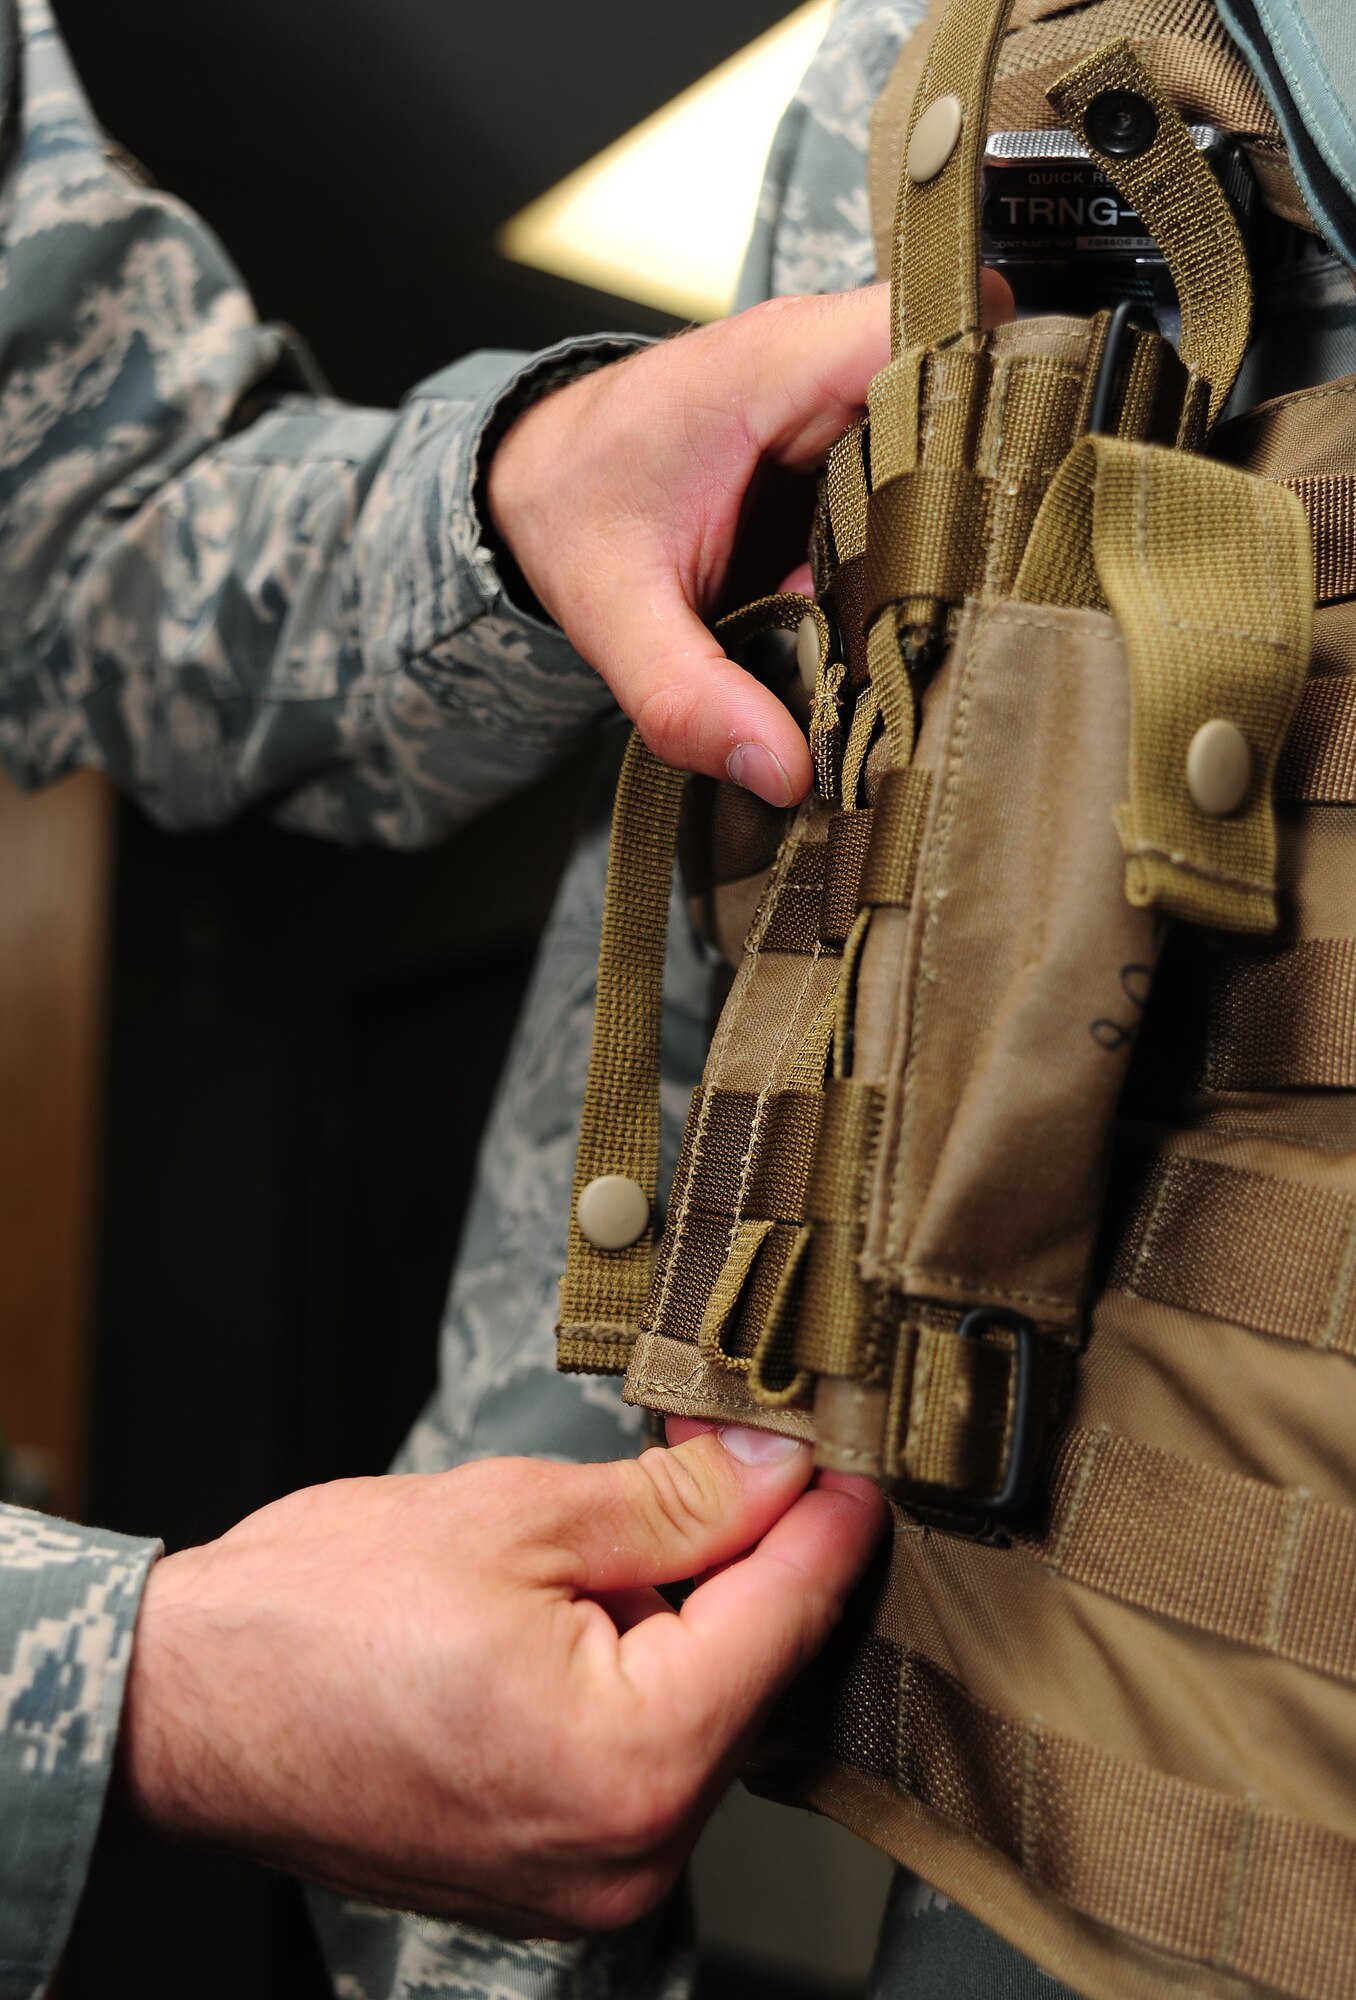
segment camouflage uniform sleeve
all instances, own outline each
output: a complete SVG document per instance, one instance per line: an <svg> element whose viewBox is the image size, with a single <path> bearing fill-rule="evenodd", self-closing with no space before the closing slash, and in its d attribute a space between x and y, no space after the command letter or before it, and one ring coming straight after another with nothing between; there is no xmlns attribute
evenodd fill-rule
<svg viewBox="0 0 1356 2000"><path fill-rule="evenodd" d="M160 1545L85 1529L0 1503L0 2000L34 2000L53 1971L77 1906L104 1803L135 1618L146 1574Z"/></svg>
<svg viewBox="0 0 1356 2000"><path fill-rule="evenodd" d="M611 701L559 632L511 604L481 532L474 496L482 446L502 414L529 395L630 349L627 339L570 343L532 360L509 354L475 355L422 385L395 414L350 408L303 387L307 366L291 335L258 323L239 277L209 231L179 203L135 181L113 157L76 80L45 0L21 0L17 47L10 0L3 0L9 148L0 191L0 755L19 784L34 785L82 764L104 769L164 825L198 827L262 802L284 823L347 840L422 842L534 773Z"/></svg>

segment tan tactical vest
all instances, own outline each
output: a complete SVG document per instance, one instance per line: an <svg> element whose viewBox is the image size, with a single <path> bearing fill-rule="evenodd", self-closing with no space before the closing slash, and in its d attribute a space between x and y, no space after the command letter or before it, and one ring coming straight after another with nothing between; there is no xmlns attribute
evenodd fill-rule
<svg viewBox="0 0 1356 2000"><path fill-rule="evenodd" d="M1078 1991L1105 2000L1189 1994L1347 2000L1356 1985L1356 377L1283 399L1215 429L1249 339L1250 286L1237 224L1183 124L1208 117L1245 137L1271 203L1300 217L1272 118L1204 0L949 0L905 54L878 123L875 170L899 178L892 228L894 355L827 468L812 554L818 601L778 596L725 623L728 648L771 626L795 631L813 679L814 794L789 822L730 788L680 780L633 743L618 798L588 1092L562 1306L561 1365L627 1369L626 1396L653 1409L765 1425L813 1439L820 1464L874 1474L896 1501L894 1546L757 1758L759 1788L827 1812L913 1868ZM1183 305L1181 356L1118 314L980 329L975 214L985 130L1038 123L1069 125L1161 242ZM693 903L739 964L693 1104L661 1246L607 1229L607 1177L656 1193L658 1002L666 895L680 812ZM1140 151L1111 158L1097 144L1111 92L1152 108Z"/></svg>

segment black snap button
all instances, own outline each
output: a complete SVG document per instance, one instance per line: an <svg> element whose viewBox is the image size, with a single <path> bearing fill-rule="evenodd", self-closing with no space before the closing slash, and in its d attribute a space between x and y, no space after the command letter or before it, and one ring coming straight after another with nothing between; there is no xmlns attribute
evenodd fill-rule
<svg viewBox="0 0 1356 2000"><path fill-rule="evenodd" d="M1114 158L1136 158L1150 149L1158 135L1159 123L1157 112L1147 99L1135 92L1117 89L1107 91L1094 98L1086 111L1084 123L1089 143L1099 151Z"/></svg>

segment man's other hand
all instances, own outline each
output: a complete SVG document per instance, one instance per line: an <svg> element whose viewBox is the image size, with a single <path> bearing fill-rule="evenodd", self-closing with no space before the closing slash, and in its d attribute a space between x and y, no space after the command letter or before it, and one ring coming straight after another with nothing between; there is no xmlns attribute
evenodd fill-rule
<svg viewBox="0 0 1356 2000"><path fill-rule="evenodd" d="M491 516L541 603L606 681L657 757L684 768L731 778L777 806L803 798L812 776L808 746L789 710L726 657L706 625L721 597L756 475L766 466L807 475L819 467L833 442L864 412L870 380L889 359L889 290L880 285L839 295L774 300L638 353L548 395L517 419L495 451L486 483ZM998 274L984 272L984 305L989 324L1013 317L1011 293ZM759 586L770 592L804 557L803 545L787 547Z"/></svg>
<svg viewBox="0 0 1356 2000"><path fill-rule="evenodd" d="M144 1821L173 1834L226 1846L351 1894L522 1935L562 1935L631 1921L663 1896L775 1696L826 1638L885 1523L885 1504L867 1482L824 1476L812 1487L809 1448L762 1432L725 1430L615 1464L567 1467L525 1460L484 1461L445 1474L345 1481L302 1491L262 1510L214 1543L164 1558L151 1573L134 1644L120 1750L120 1793ZM706 1577L675 1613L655 1586L694 1576Z"/></svg>

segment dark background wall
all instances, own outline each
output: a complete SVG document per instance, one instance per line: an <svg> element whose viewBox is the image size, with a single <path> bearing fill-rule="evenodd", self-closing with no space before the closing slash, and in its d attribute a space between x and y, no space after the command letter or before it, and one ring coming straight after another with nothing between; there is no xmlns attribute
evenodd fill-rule
<svg viewBox="0 0 1356 2000"><path fill-rule="evenodd" d="M90 1516L180 1545L207 1537L295 1484L383 1466L434 1381L436 1326L482 1122L568 833L596 782L587 754L532 795L427 855L345 854L250 823L217 835L171 840L123 811L116 872L88 1494ZM520 206L783 15L787 0L498 0L55 0L58 16L103 123L154 175L207 215L246 274L262 313L298 326L339 394L379 406L471 346L532 346L602 325L661 331L657 316L507 266L493 253L494 230ZM63 1978L66 2000L274 2000L325 1991L294 1891L279 1881L213 1859L154 1851L115 1827L105 1841Z"/></svg>

